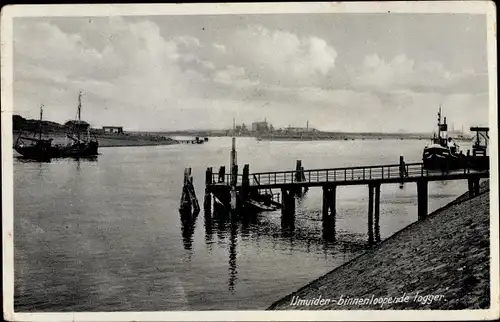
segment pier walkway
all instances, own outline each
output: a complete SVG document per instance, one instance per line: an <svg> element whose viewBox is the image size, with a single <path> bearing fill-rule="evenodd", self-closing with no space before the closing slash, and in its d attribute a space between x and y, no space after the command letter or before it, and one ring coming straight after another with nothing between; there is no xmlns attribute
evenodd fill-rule
<svg viewBox="0 0 500 322"><path fill-rule="evenodd" d="M423 163L407 163L403 165L397 164L320 169L262 172L249 174L249 179L248 186L261 189L286 188L299 186L302 187L311 187L329 185L358 185L369 184L374 182L381 183L396 183L415 182L423 180L432 181L455 180L473 178L477 177L484 178L489 177L489 170L477 170L464 168L464 169L444 171L440 170L432 170L424 169ZM223 174L223 175L212 173L212 182L208 185L231 185L231 174ZM244 185L244 174L237 174L237 189Z"/></svg>
<svg viewBox="0 0 500 322"><path fill-rule="evenodd" d="M296 170L250 173L248 164L244 165L242 174L238 174L238 166L234 165L229 174L225 174L225 167L221 166L218 173L213 173L212 168L207 168L205 180L205 204L210 205L212 195L228 207L236 209L236 201L230 204L231 196L237 196L240 205L244 205L249 200L262 199L263 196L269 196L274 204L279 204L281 209L283 222L293 222L295 214L296 198L302 196L309 188L321 187L323 191L323 199L322 212L325 229L329 230L335 240L336 210L336 191L338 186L359 185L368 185L368 241L370 245L380 241L380 230L379 226L380 212L380 184L408 183L413 181L417 185L417 211L419 220L424 219L428 213L428 182L433 181L458 180L468 180L469 193L472 197L479 193L479 182L481 178L489 178L489 169L480 170L467 167L456 170L433 170L425 169L423 163L406 163L400 156L400 164L392 164L304 170L301 161L297 160ZM273 193L273 189L281 189L281 194Z"/></svg>

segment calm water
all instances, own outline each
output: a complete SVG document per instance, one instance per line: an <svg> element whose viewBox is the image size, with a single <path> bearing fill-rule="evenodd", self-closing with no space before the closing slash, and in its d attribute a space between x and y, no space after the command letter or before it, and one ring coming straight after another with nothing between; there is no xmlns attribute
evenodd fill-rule
<svg viewBox="0 0 500 322"><path fill-rule="evenodd" d="M217 167L229 164L230 138L212 138L207 144L146 147L101 148L97 161L62 160L43 163L14 161L15 196L14 200L15 226L15 311L103 311L265 309L274 301L306 284L360 253L367 238L367 186L341 187L337 188L337 243L322 239L321 204L321 188L312 188L298 204L294 230L281 227L280 212L263 213L245 222L232 222L223 218L209 218L201 212L193 223L182 222L178 211L184 167L193 167L196 191L202 203L205 170L207 166ZM250 172L295 169L295 160L300 159L306 169L356 165L398 163L401 154L407 162L418 162L425 142L401 140L297 142L257 141L252 138L240 138L238 142L238 164L250 163ZM381 185L381 236L385 238L416 220L416 185L407 183L402 189L397 185ZM433 211L449 202L466 190L466 182L434 182L429 185L429 210Z"/></svg>

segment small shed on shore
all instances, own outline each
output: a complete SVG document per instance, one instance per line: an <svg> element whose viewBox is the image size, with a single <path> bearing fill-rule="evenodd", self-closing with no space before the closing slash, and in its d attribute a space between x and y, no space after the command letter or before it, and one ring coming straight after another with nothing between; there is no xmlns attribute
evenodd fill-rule
<svg viewBox="0 0 500 322"><path fill-rule="evenodd" d="M102 128L105 133L109 133L122 134L123 132L123 127L121 126L103 126L103 128Z"/></svg>

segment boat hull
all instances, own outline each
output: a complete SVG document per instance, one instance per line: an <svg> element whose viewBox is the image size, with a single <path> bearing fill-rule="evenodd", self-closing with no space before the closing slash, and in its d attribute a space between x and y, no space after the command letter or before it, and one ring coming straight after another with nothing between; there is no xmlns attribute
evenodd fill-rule
<svg viewBox="0 0 500 322"><path fill-rule="evenodd" d="M442 147L430 147L424 149L423 156L423 165L425 169L434 170L450 170L464 168L466 164L464 155L459 155L452 153L449 149Z"/></svg>
<svg viewBox="0 0 500 322"><path fill-rule="evenodd" d="M25 158L30 159L43 160L47 160L56 157L60 154L60 149L51 145L51 140L42 140L30 145L17 144L13 147L15 151Z"/></svg>
<svg viewBox="0 0 500 322"><path fill-rule="evenodd" d="M61 149L60 157L88 157L97 156L98 154L98 143L94 141L90 141L92 142L78 143L74 144L68 147Z"/></svg>

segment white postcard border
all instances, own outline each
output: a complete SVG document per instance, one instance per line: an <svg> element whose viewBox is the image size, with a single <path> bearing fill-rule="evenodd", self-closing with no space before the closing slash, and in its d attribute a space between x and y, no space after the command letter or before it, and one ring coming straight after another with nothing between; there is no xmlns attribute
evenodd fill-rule
<svg viewBox="0 0 500 322"><path fill-rule="evenodd" d="M248 321L286 320L290 321L359 320L389 321L398 320L464 320L493 319L499 317L500 298L499 291L499 248L498 161L497 91L496 28L496 9L493 2L483 1L436 1L434 2L357 2L337 3L329 2L307 3L287 3L161 4L126 4L60 5L34 5L6 6L2 8L1 35L1 59L2 143L2 202L3 276L4 316L5 320L26 321L172 321L219 321L223 320ZM13 313L14 284L13 237L13 156L12 148L13 76L13 19L17 17L69 17L123 15L129 16L154 15L263 14L272 13L288 14L297 13L466 13L487 15L488 68L489 76L489 110L491 150L490 183L490 251L491 257L490 270L491 308L487 310L465 310L451 311L431 310L381 311L374 310L352 311L197 311L181 312L177 311L155 312L30 313Z"/></svg>

